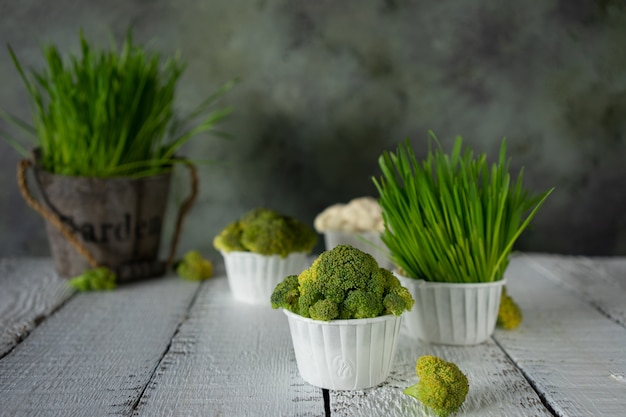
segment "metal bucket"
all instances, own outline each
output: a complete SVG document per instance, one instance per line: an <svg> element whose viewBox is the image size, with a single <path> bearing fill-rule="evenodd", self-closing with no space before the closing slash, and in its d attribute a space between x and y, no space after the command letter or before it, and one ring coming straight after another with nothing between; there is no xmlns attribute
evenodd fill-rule
<svg viewBox="0 0 626 417"><path fill-rule="evenodd" d="M126 270L125 276L118 276L118 280L128 280L141 276L147 277L161 273L164 267L157 263L163 222L168 196L171 172L142 178L106 178L72 177L52 174L36 166L35 174L44 201L49 210L55 213L99 263L115 271ZM49 243L58 273L65 277L77 276L90 267L88 262L54 225L46 221Z"/></svg>
<svg viewBox="0 0 626 417"><path fill-rule="evenodd" d="M172 170L156 175L138 178L122 177L109 178L75 177L53 174L43 169L38 162L38 150L34 150L32 160L24 159L18 165L18 184L23 196L28 204L45 218L50 246L58 274L70 278L82 274L85 270L104 265L116 273L118 283L163 275L167 267L173 263L184 217L192 207L198 192L198 177L194 164L183 158L176 158L176 162L184 164L189 170L191 182L190 194L178 209L175 228L171 240L168 256L164 262L158 259L162 228L167 204ZM31 194L26 180L28 167L33 167L34 175L41 195L37 201Z"/></svg>

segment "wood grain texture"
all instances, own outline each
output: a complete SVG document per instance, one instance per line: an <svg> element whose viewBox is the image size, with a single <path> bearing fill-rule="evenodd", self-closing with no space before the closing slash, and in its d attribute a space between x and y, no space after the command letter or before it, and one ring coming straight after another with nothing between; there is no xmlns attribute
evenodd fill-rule
<svg viewBox="0 0 626 417"><path fill-rule="evenodd" d="M348 417L365 416L382 416L435 415L418 401L401 393L405 388L416 383L418 379L415 374L415 361L422 355L434 355L456 363L467 376L470 382L470 391L458 415L471 416L547 416L553 415L542 403L541 399L523 375L494 341L490 340L483 344L465 347L459 346L431 345L407 338L402 335L391 375L386 382L373 389L358 391L331 391L330 396L331 415Z"/></svg>
<svg viewBox="0 0 626 417"><path fill-rule="evenodd" d="M221 275L204 282L188 319L182 324L158 370L141 400L135 415L146 416L324 416L322 390L306 384L298 375L286 316L280 310L274 310L268 305L257 306L238 302L230 294L226 277Z"/></svg>
<svg viewBox="0 0 626 417"><path fill-rule="evenodd" d="M548 278L556 281L566 286L580 295L596 308L616 321L626 327L626 258L597 258L575 257L561 257L554 255L533 255L526 258Z"/></svg>
<svg viewBox="0 0 626 417"><path fill-rule="evenodd" d="M34 330L31 335L0 361L0 416L98 416L112 414L130 415L168 347L174 333L185 317L199 285L173 277L126 285L113 291L77 294L58 311Z"/></svg>
<svg viewBox="0 0 626 417"><path fill-rule="evenodd" d="M519 328L513 331L496 330L494 337L531 381L558 416L624 416L626 408L626 384L623 379L626 372L626 332L623 326L597 310L587 299L617 307L617 300L621 297L621 307L625 301L624 294L610 284L593 265L582 259L555 262L549 261L545 257L521 256L513 259L507 272L509 292L520 306L525 317ZM612 287L616 298L605 290L607 285Z"/></svg>
<svg viewBox="0 0 626 417"><path fill-rule="evenodd" d="M466 400L458 413L459 416L511 416L553 416L543 405L539 397L523 376L494 342L490 340L480 345L466 347L423 344L405 337L400 341L392 372L387 381L375 388L358 391L330 391L331 416L353 417L378 416L434 416L435 414L415 399L402 393L405 388L418 382L415 372L415 362L421 355L434 355L456 363L467 376L470 383L470 389Z"/></svg>
<svg viewBox="0 0 626 417"><path fill-rule="evenodd" d="M32 258L8 259L0 259L0 359L28 335L38 324L70 297L74 292L65 279L59 277L55 271L52 260L48 258Z"/></svg>

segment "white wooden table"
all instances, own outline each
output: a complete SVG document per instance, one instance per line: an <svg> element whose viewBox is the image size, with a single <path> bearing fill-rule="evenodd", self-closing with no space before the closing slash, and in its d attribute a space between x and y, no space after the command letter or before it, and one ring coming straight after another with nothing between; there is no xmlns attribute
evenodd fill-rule
<svg viewBox="0 0 626 417"><path fill-rule="evenodd" d="M0 259L0 416L322 416L421 416L429 413L419 402L401 393L404 388L417 382L413 366L420 355L433 354L454 362L469 376L470 392L458 416L626 416L626 258L590 258L524 254L514 257L507 272L509 291L524 311L524 321L516 331L497 330L491 340L475 347L432 346L402 338L390 378L377 388L351 392L321 390L304 382L298 374L286 318L281 311L237 303L230 295L223 269L213 278L202 283L184 281L173 276L123 286L111 292L75 293L55 273L50 259Z"/></svg>

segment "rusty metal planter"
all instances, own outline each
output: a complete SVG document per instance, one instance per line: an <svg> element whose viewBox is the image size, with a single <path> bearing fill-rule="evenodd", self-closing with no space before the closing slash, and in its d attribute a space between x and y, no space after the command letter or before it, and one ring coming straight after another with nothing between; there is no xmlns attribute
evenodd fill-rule
<svg viewBox="0 0 626 417"><path fill-rule="evenodd" d="M178 216L177 225L171 245L168 261L159 261L159 251L172 171L161 174L139 178L121 177L107 178L75 177L53 174L44 169L36 162L22 161L25 166L18 173L18 179L25 183L20 187L28 203L45 217L50 247L57 271L63 277L74 277L95 266L105 266L117 273L118 283L162 275L173 257L183 216L193 202L197 188L197 180L193 166L187 162L192 174L192 194L182 206ZM40 192L40 200L33 202L25 182L25 168L34 164L34 176Z"/></svg>

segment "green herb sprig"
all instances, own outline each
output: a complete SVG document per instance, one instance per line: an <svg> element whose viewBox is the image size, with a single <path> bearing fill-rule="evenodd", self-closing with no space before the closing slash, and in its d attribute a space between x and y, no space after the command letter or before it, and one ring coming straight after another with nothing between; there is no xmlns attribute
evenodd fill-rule
<svg viewBox="0 0 626 417"><path fill-rule="evenodd" d="M408 141L398 146L397 153L384 152L378 160L383 176L373 181L379 193L385 227L381 237L391 253L392 260L410 277L430 281L467 283L496 281L502 279L515 241L527 227L553 189L534 197L523 186L523 169L518 173L516 181L512 181L506 156L506 140L502 141L498 161L489 167L485 153L474 156L473 150L463 146L462 137L457 137L451 154L445 153L435 135L429 131L430 139L429 151L425 160L418 161Z"/></svg>
<svg viewBox="0 0 626 417"><path fill-rule="evenodd" d="M11 46L9 51L14 64L22 79L34 107L32 125L4 111L0 112L0 116L31 137L34 145L40 148L43 168L53 173L65 175L99 177L127 176L136 177L161 173L171 168L175 154L193 136L213 130L215 125L231 112L230 108L207 112L209 107L236 82L228 82L180 121L174 115L175 87L186 66L177 55L162 62L160 54L147 52L143 47L133 44L130 29L119 52L114 46L108 51L93 49L80 31L81 57L70 55L66 63L54 45L44 46L45 69L39 72L32 69L27 75ZM27 157L27 148L14 138L5 135L8 142Z"/></svg>

